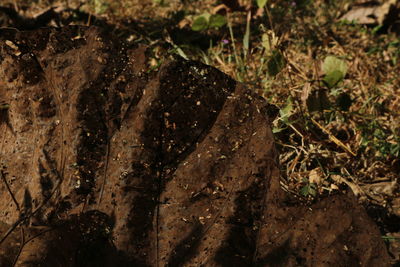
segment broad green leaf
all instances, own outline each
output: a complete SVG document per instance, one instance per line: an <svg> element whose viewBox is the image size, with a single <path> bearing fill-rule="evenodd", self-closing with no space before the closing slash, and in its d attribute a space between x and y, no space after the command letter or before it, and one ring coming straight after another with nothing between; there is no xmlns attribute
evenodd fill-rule
<svg viewBox="0 0 400 267"><path fill-rule="evenodd" d="M325 74L325 76L323 80L328 87L331 88L338 84L339 82L343 80L347 72L347 67L346 62L333 56L327 56L324 61L322 67L323 70Z"/></svg>
<svg viewBox="0 0 400 267"><path fill-rule="evenodd" d="M347 67L346 62L334 56L327 56L324 61L322 68L325 73L326 74L335 71L335 70L340 71L345 75L347 72Z"/></svg>
<svg viewBox="0 0 400 267"><path fill-rule="evenodd" d="M268 68L268 73L270 76L274 77L282 70L286 63L285 59L282 54L279 50L274 50L272 53L271 57L269 59L267 64Z"/></svg>
<svg viewBox="0 0 400 267"><path fill-rule="evenodd" d="M257 0L257 5L259 8L263 8L266 4L268 1L269 0Z"/></svg>
<svg viewBox="0 0 400 267"><path fill-rule="evenodd" d="M218 14L214 14L216 15L211 15L209 19L209 27L212 28L219 28L225 25L226 25L227 21L225 17L225 16L220 15Z"/></svg>
<svg viewBox="0 0 400 267"><path fill-rule="evenodd" d="M327 73L323 79L323 82L329 87L327 88L332 88L336 85L341 81L343 80L344 76L343 72L339 70L334 70L334 71Z"/></svg>
<svg viewBox="0 0 400 267"><path fill-rule="evenodd" d="M202 16L197 17L194 21L192 25L192 30L195 31L199 31L206 30L208 27L208 21L206 17L207 16L202 15Z"/></svg>

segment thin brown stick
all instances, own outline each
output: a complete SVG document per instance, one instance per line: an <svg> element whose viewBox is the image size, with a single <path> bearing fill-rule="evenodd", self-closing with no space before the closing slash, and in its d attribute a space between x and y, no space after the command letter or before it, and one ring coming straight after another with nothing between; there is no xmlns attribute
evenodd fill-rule
<svg viewBox="0 0 400 267"><path fill-rule="evenodd" d="M12 265L13 267L16 266L17 262L26 243L25 240L25 234L24 227L22 226L20 227L21 231L21 236L20 247Z"/></svg>
<svg viewBox="0 0 400 267"><path fill-rule="evenodd" d="M23 249L26 245L27 244L33 240L41 235L45 234L46 233L54 230L53 228L49 229L47 229L27 239L25 239L25 234L24 229L25 228L21 227L21 245L18 253L14 261L13 266L16 266L16 264L20 256Z"/></svg>
<svg viewBox="0 0 400 267"><path fill-rule="evenodd" d="M11 226L0 240L0 244L2 244L4 241L15 229L16 228L24 221L28 218L24 216L25 217L23 217L19 219Z"/></svg>
<svg viewBox="0 0 400 267"><path fill-rule="evenodd" d="M0 175L10 195L12 199L15 204L18 211L20 212L20 207L13 193L12 192L10 187L8 183L2 170L0 171Z"/></svg>
<svg viewBox="0 0 400 267"><path fill-rule="evenodd" d="M0 240L0 244L2 244L7 237L23 222L31 217L39 211L50 199L53 196L61 182L61 179L59 179L56 184L52 192L49 197L42 201L42 202L38 207L28 214L24 216L19 218L7 231Z"/></svg>

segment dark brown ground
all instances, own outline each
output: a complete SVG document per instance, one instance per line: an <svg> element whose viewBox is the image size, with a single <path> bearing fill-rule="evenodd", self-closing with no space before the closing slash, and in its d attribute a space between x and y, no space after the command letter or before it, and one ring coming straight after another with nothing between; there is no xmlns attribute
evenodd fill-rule
<svg viewBox="0 0 400 267"><path fill-rule="evenodd" d="M199 63L177 59L163 65L158 73L147 72L145 48L128 49L97 28L72 26L59 29L48 28L29 32L2 29L0 35L0 98L1 102L0 151L1 176L0 191L0 266L35 266L389 266L389 257L377 227L351 194L330 196L309 207L294 204L280 188L276 153L268 115L268 104L242 85L215 69Z"/></svg>

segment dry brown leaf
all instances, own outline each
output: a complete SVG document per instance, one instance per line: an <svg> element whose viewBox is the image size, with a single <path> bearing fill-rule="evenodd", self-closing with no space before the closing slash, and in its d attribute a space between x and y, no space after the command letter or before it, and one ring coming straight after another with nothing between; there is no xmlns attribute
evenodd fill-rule
<svg viewBox="0 0 400 267"><path fill-rule="evenodd" d="M303 87L301 95L301 101L304 108L308 107L307 106L307 100L311 92L311 84L310 82L306 82Z"/></svg>
<svg viewBox="0 0 400 267"><path fill-rule="evenodd" d="M324 179L323 177L323 173L321 168L319 167L316 168L311 170L309 174L309 182L317 185L321 185Z"/></svg>
<svg viewBox="0 0 400 267"><path fill-rule="evenodd" d="M391 202L391 205L392 213L395 214L395 215L400 217L400 197L399 197L395 199Z"/></svg>
<svg viewBox="0 0 400 267"><path fill-rule="evenodd" d="M345 15L341 17L341 20L354 21L361 24L377 24L382 25L385 20L389 14L389 12L393 12L394 7L399 14L400 10L398 8L399 0L387 0L389 1L374 2L370 1L353 5L349 11Z"/></svg>
<svg viewBox="0 0 400 267"><path fill-rule="evenodd" d="M392 196L398 186L396 181L392 181L388 182L382 182L364 185L362 187L367 193L376 194L383 195L381 194L388 196Z"/></svg>
<svg viewBox="0 0 400 267"><path fill-rule="evenodd" d="M369 197L379 202L383 202L385 201L385 197L392 196L398 188L397 181L392 181L388 182L382 182L364 185L362 186L361 187L367 195Z"/></svg>
<svg viewBox="0 0 400 267"><path fill-rule="evenodd" d="M343 177L339 175L331 175L331 177L335 182L339 184L344 183L348 186L350 187L350 188L353 192L355 196L361 196L359 197L365 196L365 193L362 188L358 185L352 182L351 182Z"/></svg>

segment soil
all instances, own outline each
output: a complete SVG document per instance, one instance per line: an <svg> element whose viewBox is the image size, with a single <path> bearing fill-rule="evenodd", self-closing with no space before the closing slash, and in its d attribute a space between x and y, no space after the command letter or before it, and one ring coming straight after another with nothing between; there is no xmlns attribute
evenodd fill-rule
<svg viewBox="0 0 400 267"><path fill-rule="evenodd" d="M177 58L164 64L158 72L151 72L146 61L146 47L128 48L114 37L95 27L70 26L61 28L46 28L25 32L3 28L0 33L0 71L1 133L0 156L1 171L0 196L0 266L293 266L389 266L389 255L377 227L351 193L330 196L310 206L295 203L280 187L277 155L271 130L268 103L253 92L216 69L200 63Z"/></svg>

